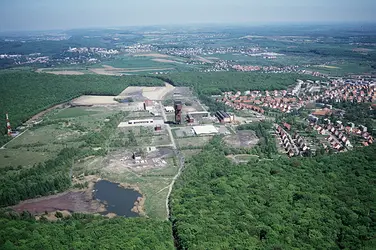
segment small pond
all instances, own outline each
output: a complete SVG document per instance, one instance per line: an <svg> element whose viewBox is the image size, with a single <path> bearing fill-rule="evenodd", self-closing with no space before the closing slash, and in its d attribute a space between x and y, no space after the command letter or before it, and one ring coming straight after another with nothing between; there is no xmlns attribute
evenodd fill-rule
<svg viewBox="0 0 376 250"><path fill-rule="evenodd" d="M131 217L135 217L139 216L138 213L133 212L130 210L134 207L134 203L138 197L143 197L140 193L132 189L128 189L120 187L118 183L114 183L106 180L100 180L94 185L93 199L96 199L106 204L107 211L102 214L114 213L120 216Z"/></svg>

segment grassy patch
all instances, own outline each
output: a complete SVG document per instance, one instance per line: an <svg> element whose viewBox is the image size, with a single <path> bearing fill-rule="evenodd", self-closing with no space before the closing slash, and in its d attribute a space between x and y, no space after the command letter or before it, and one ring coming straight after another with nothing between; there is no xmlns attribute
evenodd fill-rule
<svg viewBox="0 0 376 250"><path fill-rule="evenodd" d="M199 147L203 147L212 137L213 136L198 137L200 136L194 136L192 137L188 137L184 138L176 139L176 142L179 148L188 149L190 149L187 147L195 147L195 148Z"/></svg>
<svg viewBox="0 0 376 250"><path fill-rule="evenodd" d="M73 108L64 109L59 112L51 117L51 119L57 119L72 118L94 114L98 113L95 111L91 111L84 108L79 107L75 107Z"/></svg>
<svg viewBox="0 0 376 250"><path fill-rule="evenodd" d="M35 152L25 149L19 150L21 149L3 149L1 150L0 151L0 168L2 167L13 166L31 166L33 165L44 161L51 157L51 154L47 152Z"/></svg>

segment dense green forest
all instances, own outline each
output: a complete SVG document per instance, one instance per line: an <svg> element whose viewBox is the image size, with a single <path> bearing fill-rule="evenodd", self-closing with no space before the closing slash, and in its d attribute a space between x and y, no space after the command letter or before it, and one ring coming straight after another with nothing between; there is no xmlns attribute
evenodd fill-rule
<svg viewBox="0 0 376 250"><path fill-rule="evenodd" d="M160 78L169 82L175 86L188 86L192 88L200 95L215 95L220 94L225 91L235 91L258 90L262 90L285 89L289 86L295 84L297 79L305 80L309 79L314 80L322 79L317 77L292 73L276 74L270 73L248 72L209 72L211 73L203 72L186 72L184 73L179 73L167 75Z"/></svg>
<svg viewBox="0 0 376 250"><path fill-rule="evenodd" d="M0 73L0 114L2 118L0 119L1 133L5 134L6 129L5 124L5 113L8 112L10 117L12 126L15 127L24 122L33 115L53 105L67 101L84 94L101 95L117 95L128 86L160 86L164 84L161 80L144 76L123 76L83 75L75 76L57 75L19 71L5 71ZM4 142L5 138L1 135L0 142Z"/></svg>
<svg viewBox="0 0 376 250"><path fill-rule="evenodd" d="M189 160L182 174L175 184L170 201L172 212L173 231L179 249L373 249L376 244L376 190L375 186L376 172L376 146L369 147L342 154L312 158L293 158L281 157L275 160L262 159L256 162L240 165L235 165L225 158L220 138L215 138L202 152Z"/></svg>
<svg viewBox="0 0 376 250"><path fill-rule="evenodd" d="M73 249L77 250L96 249L122 249L126 250L139 249L158 249L163 250L174 249L171 228L171 223L166 221L160 221L142 218L122 218L106 219L89 215L73 214L73 218L65 219L58 222L37 222L31 219L20 218L14 215L12 219L8 216L0 219L0 249L7 250L12 250L17 249L22 250L39 249L48 250ZM23 217L27 217L26 213Z"/></svg>

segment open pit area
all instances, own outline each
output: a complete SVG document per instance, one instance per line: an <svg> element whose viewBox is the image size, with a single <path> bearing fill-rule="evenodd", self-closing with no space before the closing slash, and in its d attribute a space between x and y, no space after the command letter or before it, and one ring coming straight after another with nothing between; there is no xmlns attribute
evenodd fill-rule
<svg viewBox="0 0 376 250"><path fill-rule="evenodd" d="M167 167L168 163L168 159L174 156L174 151L170 148L164 148L148 147L143 151L142 151L134 157L134 151L130 150L118 150L111 153L103 162L105 166L103 170L114 173L118 173L124 171L131 171L137 174L142 174L146 171L153 170L161 170Z"/></svg>
<svg viewBox="0 0 376 250"><path fill-rule="evenodd" d="M86 95L79 97L71 101L70 104L76 106L85 106L100 105L117 104L118 102L116 101L114 96L93 96Z"/></svg>
<svg viewBox="0 0 376 250"><path fill-rule="evenodd" d="M240 131L237 131L236 134L233 134L225 136L223 140L224 140L225 143L233 147L237 147L239 148L241 147L246 148L250 148L254 146L258 143L259 139L256 135L254 131L248 130L244 130Z"/></svg>
<svg viewBox="0 0 376 250"><path fill-rule="evenodd" d="M166 95L170 92L171 92L176 88L166 82L164 87L140 87L132 86L128 87L116 97L119 99L123 99L128 97L140 99L138 98L142 97L145 99L154 100L160 101L158 100L163 100Z"/></svg>
<svg viewBox="0 0 376 250"><path fill-rule="evenodd" d="M18 212L28 211L33 214L36 215L42 214L46 212L53 212L57 211L64 210L71 212L88 213L98 213L106 211L103 204L93 199L91 194L91 190L84 191L71 191L55 195L34 199L24 201L17 205L11 208Z"/></svg>
<svg viewBox="0 0 376 250"><path fill-rule="evenodd" d="M91 68L88 70L96 74L105 75L111 75L120 76L129 73L149 72L152 71L158 72L160 71L171 70L174 68L167 68L159 67L161 68L151 67L129 68L117 68L112 66L106 65L102 65L102 67L98 68Z"/></svg>
<svg viewBox="0 0 376 250"><path fill-rule="evenodd" d="M85 73L86 72L70 69L60 69L56 68L48 69L44 68L40 68L36 70L36 72L41 73L41 72L50 74L59 75L84 75Z"/></svg>

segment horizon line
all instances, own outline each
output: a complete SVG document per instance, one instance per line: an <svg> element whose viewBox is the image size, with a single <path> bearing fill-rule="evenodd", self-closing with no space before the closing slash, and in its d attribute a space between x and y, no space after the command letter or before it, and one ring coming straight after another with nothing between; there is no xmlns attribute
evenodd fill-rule
<svg viewBox="0 0 376 250"><path fill-rule="evenodd" d="M120 29L118 30L133 28L153 27L157 28L172 27L176 28L183 27L187 27L196 25L199 28L204 28L204 26L208 26L241 27L255 27L268 26L272 27L283 26L315 26L315 25L319 26L334 25L338 26L345 25L372 25L376 24L376 20L359 21L355 21L350 21L288 21L283 21L261 22L225 22L221 23L201 22L196 22L176 24L142 24L114 26L107 25L105 26L85 26L81 27L42 29L30 29L26 30L18 29L0 30L0 34L5 33L16 33L39 32L59 32L79 30L109 30Z"/></svg>

